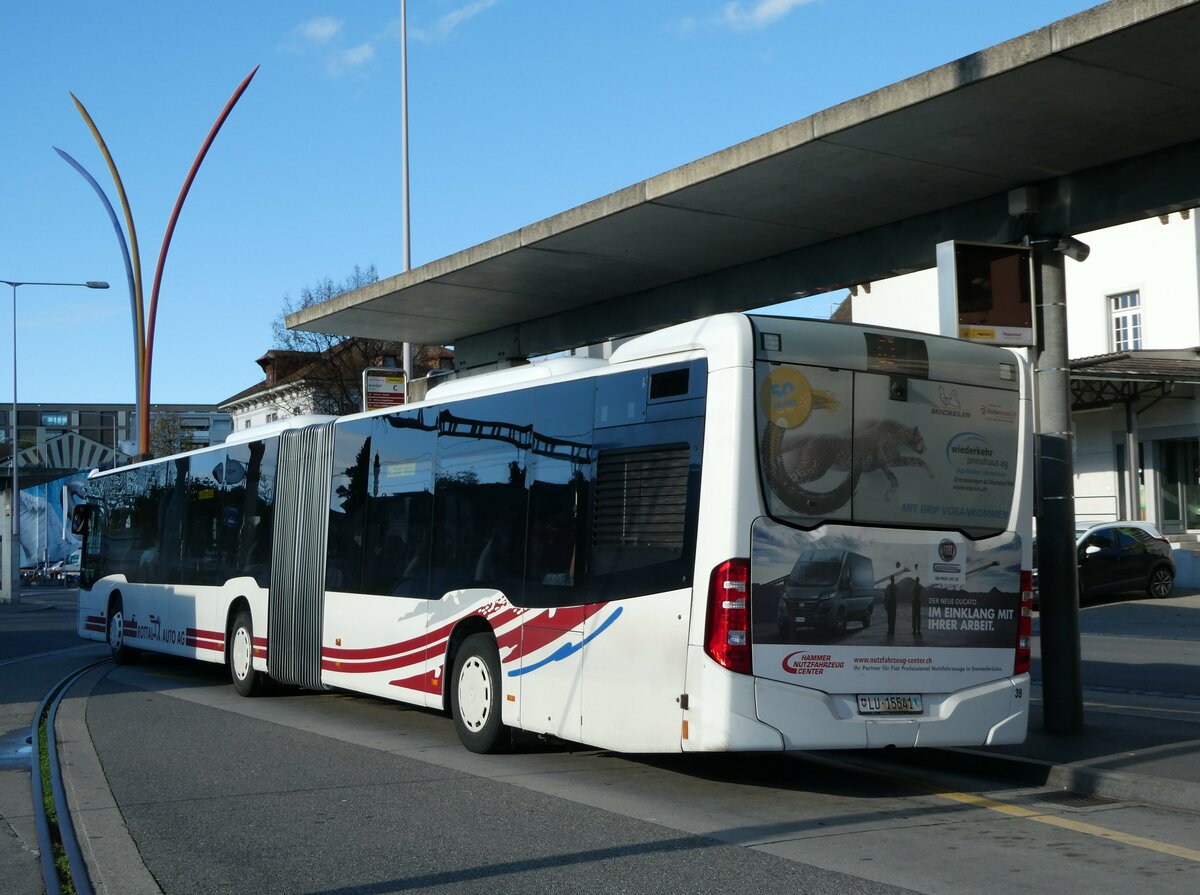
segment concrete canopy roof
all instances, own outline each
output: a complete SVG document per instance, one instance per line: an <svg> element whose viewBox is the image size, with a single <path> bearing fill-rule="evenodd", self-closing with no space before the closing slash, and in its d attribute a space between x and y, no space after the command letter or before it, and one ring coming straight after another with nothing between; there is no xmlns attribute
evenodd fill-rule
<svg viewBox="0 0 1200 895"><path fill-rule="evenodd" d="M722 311L747 309L934 265L934 244L947 239L1012 242L1027 234L1075 233L1200 204L1200 70L1193 58L1200 41L1200 0L1116 0L830 109L469 249L292 314L289 328L456 346L460 367L559 350ZM1009 192L1025 185L1037 190L1037 217L1010 214Z"/></svg>

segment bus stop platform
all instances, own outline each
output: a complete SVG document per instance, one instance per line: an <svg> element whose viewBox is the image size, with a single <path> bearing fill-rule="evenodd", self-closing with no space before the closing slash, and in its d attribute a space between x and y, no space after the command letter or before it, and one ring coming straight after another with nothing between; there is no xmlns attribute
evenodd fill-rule
<svg viewBox="0 0 1200 895"><path fill-rule="evenodd" d="M1044 787L1099 800L1130 801L1190 811L1200 810L1200 697L1179 716L1147 715L1131 703L1124 712L1085 705L1083 731L1073 734L1048 733L1044 728L1041 705L1036 701L1031 711L1030 728L1024 744L1008 746L913 750L893 756L897 762L964 774L997 778L1028 787Z"/></svg>
<svg viewBox="0 0 1200 895"><path fill-rule="evenodd" d="M1080 613L1082 637L1083 725L1079 733L1049 733L1044 724L1040 664L1036 647L1029 731L1024 743L1012 746L916 750L896 758L934 768L1001 778L1031 786L1044 786L1099 799L1134 801L1193 811L1200 810L1200 589L1178 589L1171 597L1159 600L1127 599L1086 606Z"/></svg>

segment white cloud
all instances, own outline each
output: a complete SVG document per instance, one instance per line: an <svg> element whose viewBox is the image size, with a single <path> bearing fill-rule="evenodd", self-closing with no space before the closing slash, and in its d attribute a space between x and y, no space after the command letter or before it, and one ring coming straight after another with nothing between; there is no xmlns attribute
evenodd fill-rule
<svg viewBox="0 0 1200 895"><path fill-rule="evenodd" d="M294 29L290 45L285 45L285 50L313 55L322 60L326 75L335 78L356 70L361 70L375 59L377 40L369 40L348 48L342 21L328 16L318 16L303 22Z"/></svg>
<svg viewBox="0 0 1200 895"><path fill-rule="evenodd" d="M719 20L723 24L738 30L750 30L764 28L783 18L794 8L814 1L812 0L759 0L748 6L741 2L729 2L724 6Z"/></svg>
<svg viewBox="0 0 1200 895"><path fill-rule="evenodd" d="M371 61L375 55L375 49L373 44L368 42L353 48L346 50L339 54L339 58L343 65L347 67L353 67L365 64Z"/></svg>
<svg viewBox="0 0 1200 895"><path fill-rule="evenodd" d="M299 35L306 40L315 43L327 43L341 31L342 22L331 17L316 17L299 25L296 30Z"/></svg>
<svg viewBox="0 0 1200 895"><path fill-rule="evenodd" d="M434 42L447 39L456 28L496 4L500 0L474 0L447 13L437 20L432 26L423 29L413 28L412 33L415 39L425 42Z"/></svg>

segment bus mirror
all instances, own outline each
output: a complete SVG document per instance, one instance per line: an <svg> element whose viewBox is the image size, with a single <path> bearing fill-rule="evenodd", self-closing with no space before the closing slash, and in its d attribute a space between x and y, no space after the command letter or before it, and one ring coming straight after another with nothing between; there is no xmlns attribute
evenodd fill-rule
<svg viewBox="0 0 1200 895"><path fill-rule="evenodd" d="M71 518L71 530L74 535L82 535L87 531L91 516L91 506L86 504L75 505L72 511Z"/></svg>

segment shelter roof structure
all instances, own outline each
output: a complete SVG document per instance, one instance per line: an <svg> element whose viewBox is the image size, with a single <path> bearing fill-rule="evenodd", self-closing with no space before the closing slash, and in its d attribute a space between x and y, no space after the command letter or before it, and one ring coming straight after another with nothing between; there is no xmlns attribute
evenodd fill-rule
<svg viewBox="0 0 1200 895"><path fill-rule="evenodd" d="M1077 410L1107 406L1150 398L1160 398L1172 393L1177 386L1200 387L1200 347L1183 349L1159 350L1137 350L1078 358L1070 361L1070 374L1073 409Z"/></svg>
<svg viewBox="0 0 1200 895"><path fill-rule="evenodd" d="M1200 38L1200 0L1116 0L842 104L479 245L292 314L286 320L290 328L455 346L460 368L543 353L644 331L711 313L751 308L934 266L936 243L950 239L1009 243L1030 235L1071 234L1200 205L1200 69L1192 60Z"/></svg>

